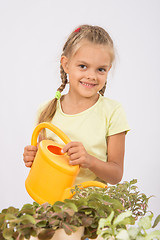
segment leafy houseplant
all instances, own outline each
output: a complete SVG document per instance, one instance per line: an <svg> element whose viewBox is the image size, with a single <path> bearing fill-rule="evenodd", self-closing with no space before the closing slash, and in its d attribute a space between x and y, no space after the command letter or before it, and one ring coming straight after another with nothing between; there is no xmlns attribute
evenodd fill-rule
<svg viewBox="0 0 160 240"><path fill-rule="evenodd" d="M108 239L112 240L116 239L121 240L145 240L160 239L160 231L156 230L151 232L147 232L146 230L150 230L151 228L156 226L160 220L160 215L157 217L152 227L152 220L153 214L151 214L147 216L142 217L138 222L138 226L137 227L133 226L128 226L132 224L130 220L130 216L132 215L132 211L127 211L122 213L115 218L114 217L114 212L113 212L105 219L100 219L99 224L98 231L97 229L97 234L107 240Z"/></svg>
<svg viewBox="0 0 160 240"><path fill-rule="evenodd" d="M58 201L52 205L47 203L40 205L38 203L26 204L20 210L11 206L7 209L3 209L0 215L0 240L6 239L11 240L17 239L18 240L28 239L32 236L36 236L40 239L51 239L57 229L63 229L69 235L76 231L79 227L84 226L84 235L81 240L86 238L95 239L99 235L107 239L122 239L126 240L139 239L154 239L152 238L144 238L148 236L146 229L151 228L151 223L153 215L146 216L149 198L144 194L139 192L136 185L137 181L133 179L132 181L119 184L115 186L111 186L106 189L96 188L98 187L83 188L76 186L74 190L74 195L72 199L67 199L62 202ZM153 232L151 237L155 236L155 239L160 239L160 231L157 230ZM138 221L138 227L127 227L130 225L134 225L139 216L145 216ZM155 227L160 220L160 216L158 216L154 224Z"/></svg>

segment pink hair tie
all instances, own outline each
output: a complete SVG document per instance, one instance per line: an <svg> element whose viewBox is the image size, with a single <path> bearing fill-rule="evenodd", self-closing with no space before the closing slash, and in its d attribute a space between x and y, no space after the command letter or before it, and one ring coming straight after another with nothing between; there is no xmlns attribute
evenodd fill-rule
<svg viewBox="0 0 160 240"><path fill-rule="evenodd" d="M79 32L81 29L82 28L78 28L73 32Z"/></svg>

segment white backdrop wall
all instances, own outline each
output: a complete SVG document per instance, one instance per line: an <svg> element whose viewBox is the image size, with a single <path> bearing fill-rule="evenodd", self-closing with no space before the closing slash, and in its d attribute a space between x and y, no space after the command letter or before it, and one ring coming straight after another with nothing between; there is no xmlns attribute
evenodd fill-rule
<svg viewBox="0 0 160 240"><path fill-rule="evenodd" d="M1 160L0 169L0 210L12 205L20 208L24 203L33 202L25 190L24 183L29 171L24 165L22 156L24 147L30 143L36 111L40 103L53 97L60 83L59 70L59 61L62 47L70 32L77 26L81 24L86 24L99 25L105 28L109 32L113 39L117 50L117 58L115 68L109 76L108 83L108 87L105 95L122 103L126 111L127 117L132 130L127 134L126 141L125 168L123 181L130 180L134 178L138 179L138 186L147 196L154 195L157 197L150 199L149 207L157 216L160 212L160 182L159 178L160 168L160 148L159 143L160 129L159 125L160 119L160 97L159 93L160 89L160 76L159 72L160 52L160 30L159 26L160 20L160 1L152 0L101 0L97 1L91 0L82 0L78 2L73 0L66 1L42 0L5 0L7 1L0 0L0 115L0 126L1 130L0 145Z"/></svg>

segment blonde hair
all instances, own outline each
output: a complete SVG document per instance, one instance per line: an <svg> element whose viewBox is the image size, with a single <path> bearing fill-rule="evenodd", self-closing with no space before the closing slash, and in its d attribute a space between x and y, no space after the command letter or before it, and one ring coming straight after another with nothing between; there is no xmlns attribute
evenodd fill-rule
<svg viewBox="0 0 160 240"><path fill-rule="evenodd" d="M68 38L63 48L62 56L70 57L77 51L80 44L82 40L87 40L91 42L91 43L98 44L106 45L108 48L110 52L111 63L112 63L115 57L113 42L111 38L107 32L102 28L98 26L86 25L81 25L72 32ZM57 102L57 98L52 99L49 103L41 113L39 119L38 118L38 123L43 122L50 122L52 119L56 111ZM57 90L57 91L62 92L64 89L68 81L67 79L67 75L64 70L61 64L60 65L60 74L62 82L60 86ZM106 88L106 83L103 88L98 92L103 96Z"/></svg>

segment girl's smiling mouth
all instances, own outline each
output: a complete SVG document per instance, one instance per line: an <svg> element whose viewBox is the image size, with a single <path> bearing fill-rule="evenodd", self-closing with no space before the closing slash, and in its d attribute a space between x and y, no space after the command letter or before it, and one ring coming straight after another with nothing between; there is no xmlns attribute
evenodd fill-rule
<svg viewBox="0 0 160 240"><path fill-rule="evenodd" d="M80 84L86 87L90 88L96 86L96 84L84 82L80 81Z"/></svg>

